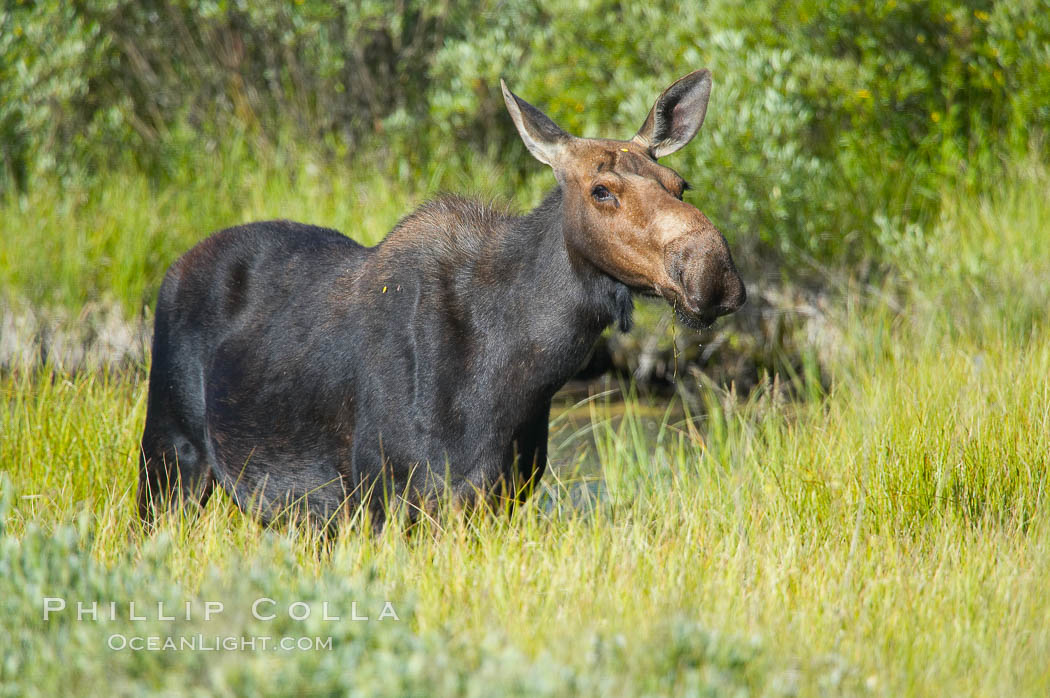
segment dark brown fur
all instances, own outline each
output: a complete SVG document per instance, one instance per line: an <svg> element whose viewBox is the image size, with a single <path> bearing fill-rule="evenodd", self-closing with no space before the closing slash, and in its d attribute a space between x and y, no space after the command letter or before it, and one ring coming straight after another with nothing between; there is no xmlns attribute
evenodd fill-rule
<svg viewBox="0 0 1050 698"><path fill-rule="evenodd" d="M503 87L508 109L530 152L553 168L559 184L535 210L523 217L459 197L438 197L402 220L379 246L365 249L335 231L283 221L251 224L221 231L200 243L172 265L159 292L140 473L139 512L150 523L159 502L177 498L202 504L219 484L242 506L269 521L294 505L321 525L362 503L381 521L393 499L428 508L443 494L466 506L483 497L524 497L545 470L550 399L579 368L602 330L612 324L629 329L633 291L662 295L692 325L703 326L744 303L744 290L723 238L699 210L682 201L685 180L655 159L688 143L703 122L711 82L705 70L676 82L661 95L639 133L629 141L574 138Z"/></svg>

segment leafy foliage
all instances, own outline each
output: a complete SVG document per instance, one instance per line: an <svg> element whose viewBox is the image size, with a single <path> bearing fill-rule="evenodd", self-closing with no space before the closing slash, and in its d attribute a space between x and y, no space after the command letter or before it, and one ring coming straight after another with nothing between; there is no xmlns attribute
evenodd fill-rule
<svg viewBox="0 0 1050 698"><path fill-rule="evenodd" d="M577 134L629 137L661 88L689 70L708 65L717 79L707 126L696 144L671 160L697 185L699 203L730 236L805 257L848 260L879 251L871 215L889 199L895 216L928 221L945 180L974 183L994 171L999 156L1028 149L1050 120L1050 3L1046 0L1006 0L996 3L855 0L733 3L622 3L609 1L401 2L396 7L365 0L248 3L236 0L43 2L9 4L0 16L0 135L4 142L3 182L25 189L39 173L95 172L126 163L160 177L204 160L238 133L255 139L250 158L263 158L295 141L408 180L448 181L483 157L503 165L508 189L535 170L503 112L498 77Z"/></svg>

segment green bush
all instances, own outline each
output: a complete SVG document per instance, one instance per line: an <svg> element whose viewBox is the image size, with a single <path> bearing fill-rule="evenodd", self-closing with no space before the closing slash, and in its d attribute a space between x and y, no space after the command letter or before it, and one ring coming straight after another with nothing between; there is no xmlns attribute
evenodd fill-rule
<svg viewBox="0 0 1050 698"><path fill-rule="evenodd" d="M694 200L736 241L753 241L800 258L847 261L880 252L871 216L889 203L892 216L914 221L928 220L946 183L977 184L997 171L999 159L1040 145L1040 133L1050 121L1050 1L1008 0L1001 2L840 0L634 4L609 1L401 2L393 12L386 3L364 1L284 3L204 0L63 2L10 3L0 16L0 134L4 147L0 187L30 187L36 175L83 175L131 165L163 179L186 163L204 163L234 135L254 138L253 159L278 155L291 143L364 163L403 180L461 183L479 160L501 163L507 191L538 170L516 138L498 92L499 76L574 133L629 137L661 88L687 71L707 65L717 81L707 126L695 145L670 159L697 187Z"/></svg>

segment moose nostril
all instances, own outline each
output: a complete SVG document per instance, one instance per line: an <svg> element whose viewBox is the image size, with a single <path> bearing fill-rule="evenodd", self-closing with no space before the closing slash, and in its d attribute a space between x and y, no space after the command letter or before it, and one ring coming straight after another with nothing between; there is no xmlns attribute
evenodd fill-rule
<svg viewBox="0 0 1050 698"><path fill-rule="evenodd" d="M723 295L720 305L721 314L729 314L738 310L745 304L747 296L746 289L740 277L734 270L730 270L727 274L725 285L728 289Z"/></svg>
<svg viewBox="0 0 1050 698"><path fill-rule="evenodd" d="M697 272L685 275L682 286L690 299L698 309L705 310L715 317L734 313L742 307L746 300L746 290L742 281L730 263L717 264L722 268L717 271L709 270L712 264L708 264L706 269L701 267L693 271Z"/></svg>
<svg viewBox="0 0 1050 698"><path fill-rule="evenodd" d="M712 319L735 312L744 304L746 293L742 281L737 273L727 246L682 240L684 244L676 245L668 256L667 270L672 281L679 289L691 311Z"/></svg>
<svg viewBox="0 0 1050 698"><path fill-rule="evenodd" d="M673 280L679 287L686 288L686 265L684 260L679 260L677 264L674 267Z"/></svg>
<svg viewBox="0 0 1050 698"><path fill-rule="evenodd" d="M740 277L736 276L735 280L736 284L734 299L733 311L738 310L747 302L747 294L746 287Z"/></svg>

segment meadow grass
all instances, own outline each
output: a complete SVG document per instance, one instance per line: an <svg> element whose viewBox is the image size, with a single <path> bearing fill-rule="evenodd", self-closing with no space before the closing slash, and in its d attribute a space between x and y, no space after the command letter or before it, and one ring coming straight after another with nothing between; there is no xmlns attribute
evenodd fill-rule
<svg viewBox="0 0 1050 698"><path fill-rule="evenodd" d="M1047 695L1050 687L1050 524L1047 519L1047 472L1050 467L1050 239L1047 171L1030 163L981 197L950 193L935 229L887 231L892 269L881 288L843 281L819 344L828 386L812 381L790 401L777 376L746 396L701 382L704 408L646 406L633 397L622 405L600 396L579 407L590 416L583 427L555 420L552 439L553 467L538 494L510 517L446 515L409 535L393 528L369 536L349 530L327 544L298 529L265 530L241 515L224 495L215 497L198 519L168 518L151 538L138 531L134 509L136 453L146 394L143 367L69 375L45 366L0 377L0 467L4 469L0 566L0 693L113 693L536 694L702 694ZM43 596L143 602L224 599L230 610L217 620L76 623L68 612L46 623L40 617ZM138 633L333 636L333 649L304 652L132 652L107 649L107 636ZM307 212L350 222L363 210L381 230L401 195L378 194L377 204L337 210L303 186L305 199L232 199L201 189L200 222L272 211L292 218ZM244 601L260 597L341 607L343 622L256 621ZM142 189L136 209L121 214L159 235L165 197ZM83 243L89 257L109 248L133 258L156 243L104 234ZM385 599L394 602L400 622L346 622L352 599L375 615ZM38 234L43 241L62 227L81 229L76 212L57 211ZM137 298L145 282L129 269L117 294ZM69 275L90 278L90 264L69 255ZM31 269L4 267L12 285ZM54 292L71 300L83 291L75 285ZM598 477L581 463L599 462Z"/></svg>

